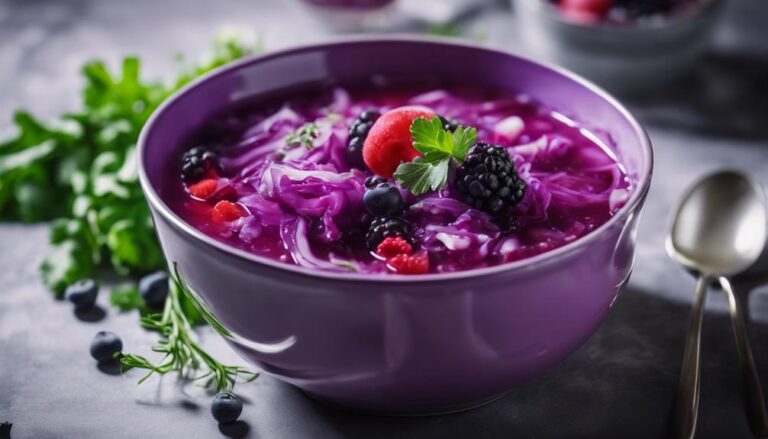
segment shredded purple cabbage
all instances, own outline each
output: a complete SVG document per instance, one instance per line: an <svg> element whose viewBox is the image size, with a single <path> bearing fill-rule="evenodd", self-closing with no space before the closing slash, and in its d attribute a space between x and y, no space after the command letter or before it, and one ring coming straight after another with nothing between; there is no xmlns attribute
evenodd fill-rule
<svg viewBox="0 0 768 439"><path fill-rule="evenodd" d="M413 226L412 239L418 247L429 252L433 271L444 272L491 265L528 257L566 244L588 233L609 219L627 200L631 191L630 181L621 166L604 148L580 134L581 128L565 125L524 95L478 95L442 90L413 95L378 93L354 97L338 87L324 100L287 102L270 114L256 113L245 116L238 140L224 149L221 164L228 177L224 184L237 193L237 202L248 210L248 216L227 225L227 234L199 220L195 224L209 233L248 250L306 267L333 271L356 270L368 272L387 272L385 264L360 247L365 212L362 201L368 170L351 169L344 157L349 124L363 109L376 108L383 112L402 105L423 105L444 116L478 128L479 139L506 146L528 188L525 197L514 210L516 227L503 230L486 214L471 208L454 198L450 189L416 198L406 193L409 206L404 216ZM287 144L286 138L307 123L314 123L318 132L311 146ZM194 216L194 211L186 211L185 216Z"/></svg>

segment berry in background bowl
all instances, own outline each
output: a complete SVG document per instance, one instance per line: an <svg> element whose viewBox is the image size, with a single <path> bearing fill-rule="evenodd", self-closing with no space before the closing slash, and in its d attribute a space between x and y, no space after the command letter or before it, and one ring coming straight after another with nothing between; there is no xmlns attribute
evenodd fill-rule
<svg viewBox="0 0 768 439"><path fill-rule="evenodd" d="M522 36L528 44L531 55L569 68L614 92L624 94L643 92L672 82L692 72L708 48L717 21L721 14L725 0L511 0Z"/></svg>
<svg viewBox="0 0 768 439"><path fill-rule="evenodd" d="M318 398L360 410L394 413L436 413L471 407L490 400L565 358L597 329L631 273L637 218L650 182L652 155L647 136L625 109L600 90L573 75L504 53L469 45L425 40L383 39L333 43L278 52L231 65L186 88L156 112L140 139L140 175L167 259L220 325L224 336L241 355L270 374Z"/></svg>
<svg viewBox="0 0 768 439"><path fill-rule="evenodd" d="M709 0L550 0L564 18L586 25L606 25L637 26L652 25L681 19L690 14L694 14L699 8L706 4Z"/></svg>

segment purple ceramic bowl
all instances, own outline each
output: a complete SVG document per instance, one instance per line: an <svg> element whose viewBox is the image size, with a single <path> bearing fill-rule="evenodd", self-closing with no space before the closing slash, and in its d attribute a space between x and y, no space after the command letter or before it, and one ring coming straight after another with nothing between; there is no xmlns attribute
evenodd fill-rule
<svg viewBox="0 0 768 439"><path fill-rule="evenodd" d="M471 407L490 400L559 362L585 342L598 328L631 274L638 216L650 183L653 153L647 135L628 111L604 92L575 75L499 51L461 43L426 39L387 38L337 42L281 51L231 64L192 84L167 101L144 128L139 143L141 185L149 202L166 259L177 267L194 292L226 330L225 338L241 355L267 373L318 398L358 410L392 413L439 413ZM588 126L602 128L603 139L613 143L629 173L637 182L627 204L609 221L594 232L566 246L532 258L500 266L446 274L373 276L316 271L286 264L238 250L201 233L174 214L163 200L162 186L181 138L215 113L238 102L257 100L316 85L366 83L384 77L396 80L431 79L506 88L522 91Z"/></svg>

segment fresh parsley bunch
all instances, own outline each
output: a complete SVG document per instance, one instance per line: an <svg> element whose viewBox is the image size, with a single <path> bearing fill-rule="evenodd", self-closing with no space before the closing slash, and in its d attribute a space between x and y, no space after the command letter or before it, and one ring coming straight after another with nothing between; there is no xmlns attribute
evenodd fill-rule
<svg viewBox="0 0 768 439"><path fill-rule="evenodd" d="M53 220L50 237L52 249L41 266L44 283L60 296L68 285L80 279L96 277L98 268L107 267L122 275L138 275L162 268L164 263L147 205L138 183L135 153L135 143L142 127L159 104L179 88L200 75L228 62L254 52L256 47L242 44L231 38L222 38L216 42L212 59L202 65L184 69L170 85L141 79L141 61L135 57L126 57L118 74L111 73L103 61L87 63L82 70L85 81L81 111L66 114L51 122L44 122L24 111L18 111L14 118L17 134L12 138L0 143L0 221L39 222Z"/></svg>
<svg viewBox="0 0 768 439"><path fill-rule="evenodd" d="M242 44L235 37L217 39L212 59L202 65L184 69L170 85L142 80L140 59L126 56L119 74L112 74L103 61L93 61L83 67L84 83L82 111L66 114L51 122L42 122L23 110L14 116L17 135L0 143L0 221L36 222L53 220L50 230L52 249L41 265L43 281L59 297L68 286L78 280L97 277L99 269L106 268L124 276L134 276L164 268L165 264L149 211L138 182L135 144L141 129L151 114L168 96L193 79L221 65L257 51L258 46ZM160 374L175 372L183 379L205 379L205 386L221 391L231 389L236 380L253 380L257 375L240 367L221 364L198 344L193 333L193 326L208 322L219 332L225 330L191 295L175 271L171 279L170 290L162 313L154 314L147 308L133 283L120 285L113 289L110 299L113 306L123 311L140 309L142 327L159 333L161 339L152 350L164 354L158 364L135 354L125 354L122 359L124 369L137 368Z"/></svg>
<svg viewBox="0 0 768 439"><path fill-rule="evenodd" d="M444 129L443 124L438 116L428 120L422 117L413 121L411 127L414 148L425 156L417 158L410 162L400 164L394 174L394 179L416 196L429 192L446 188L449 174L455 165L460 165L464 160L470 147L475 144L477 137L477 130L473 128L458 127L453 133Z"/></svg>

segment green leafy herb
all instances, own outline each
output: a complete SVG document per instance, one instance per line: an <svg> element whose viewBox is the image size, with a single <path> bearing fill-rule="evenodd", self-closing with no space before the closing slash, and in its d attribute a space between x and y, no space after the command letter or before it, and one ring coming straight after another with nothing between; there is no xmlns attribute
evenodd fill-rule
<svg viewBox="0 0 768 439"><path fill-rule="evenodd" d="M413 146L416 150L425 155L410 162L399 165L394 175L395 180L415 195L421 195L428 192L442 189L446 186L448 177L452 164L463 162L470 147L476 142L477 132L476 128L469 128L459 127L452 133L444 129L442 124L437 116L432 119L420 118L413 121L411 128L411 133L414 141Z"/></svg>
<svg viewBox="0 0 768 439"><path fill-rule="evenodd" d="M128 311L140 308L144 303L142 298L135 285L122 285L124 286L119 286L111 290L110 295L110 301L111 305L123 311Z"/></svg>
<svg viewBox="0 0 768 439"><path fill-rule="evenodd" d="M61 295L67 286L80 279L95 278L100 269L107 268L121 275L135 276L160 269L165 265L147 205L138 183L135 142L141 129L153 111L172 93L199 76L226 63L257 51L259 46L243 44L234 38L219 38L215 44L212 59L198 66L183 66L180 75L169 83L146 81L141 78L141 64L138 58L126 56L118 73L112 73L103 61L92 61L81 69L85 80L82 96L82 112L63 114L58 120L43 122L24 111L18 111L14 118L16 133L12 138L0 141L0 221L35 222L53 220L50 230L52 249L40 267L43 280L57 295ZM194 326L215 320L194 299L177 276L171 279L170 291L162 314L149 314L134 284L119 286L111 292L110 301L119 310L140 310L142 326L160 333L161 340L154 350L165 354L158 365L143 357L129 354L122 359L125 369L142 368L160 374L175 372L184 378L207 379L205 385L221 390L229 389L238 378L252 380L257 375L239 367L222 365L194 341ZM213 328L221 333L223 326L217 322Z"/></svg>
<svg viewBox="0 0 768 439"><path fill-rule="evenodd" d="M309 122L304 124L296 130L289 134L286 138L286 144L290 147L295 147L301 145L308 149L314 148L314 141L319 135L319 131L317 125L314 123Z"/></svg>
<svg viewBox="0 0 768 439"><path fill-rule="evenodd" d="M147 205L139 186L136 169L135 142L144 123L161 102L180 87L214 68L255 51L257 47L244 45L233 39L220 39L215 43L213 58L200 66L184 67L178 78L168 84L142 80L140 59L126 56L118 74L113 74L102 61L89 62L82 70L85 79L82 112L66 114L47 124L20 110L14 117L16 136L0 144L0 220L34 222L57 219L50 232L53 248L40 267L43 280L57 295L61 295L66 286L80 279L95 277L99 268L106 264L121 275L137 275L160 269L164 263Z"/></svg>
<svg viewBox="0 0 768 439"><path fill-rule="evenodd" d="M160 333L161 341L153 347L153 351L164 354L162 358L157 364L144 357L133 354L126 354L121 359L123 370L136 368L149 370L147 374L138 382L141 383L155 373L162 375L175 371L181 380L205 380L203 386L220 392L231 390L237 381L249 382L258 377L258 373L252 372L242 367L222 364L201 348L192 335L193 324L188 318L183 306L184 299L190 302L199 310L205 310L202 315L207 317L215 330L225 336L230 335L229 331L222 325L198 302L181 277L175 264L174 273L168 299L162 314L152 314L142 317L141 324L147 329Z"/></svg>
<svg viewBox="0 0 768 439"><path fill-rule="evenodd" d="M443 23L437 23L432 25L427 29L427 33L431 35L447 37L458 37L462 36L462 31L461 27L458 23L452 22L445 22Z"/></svg>

